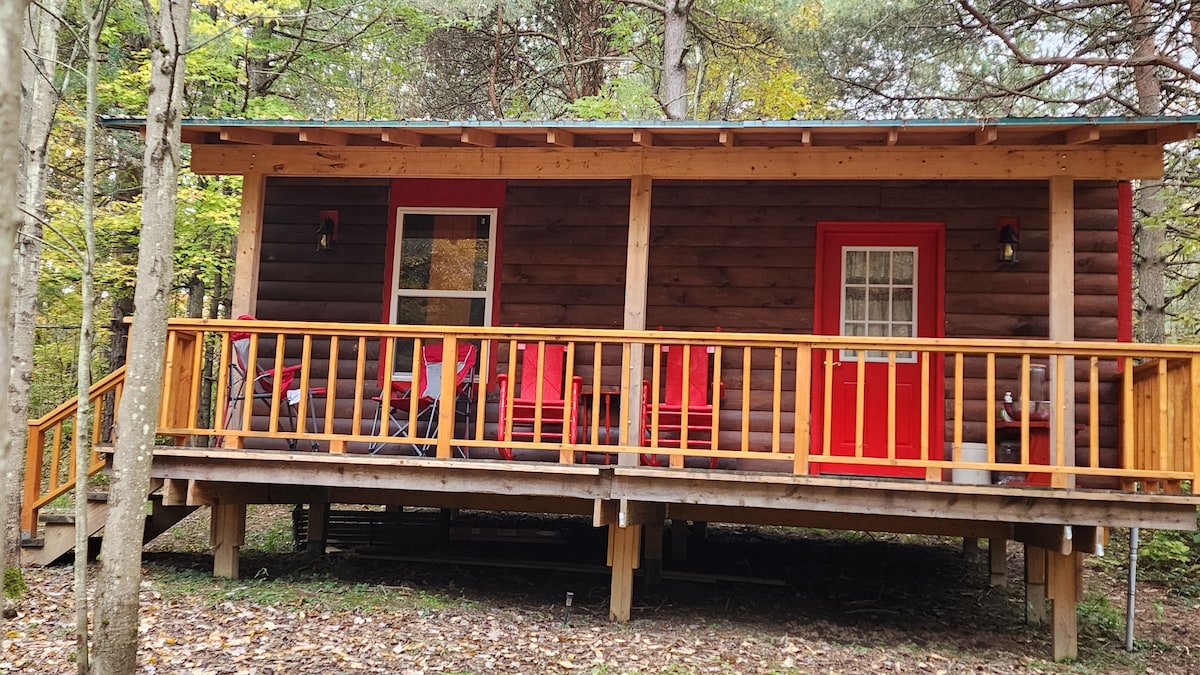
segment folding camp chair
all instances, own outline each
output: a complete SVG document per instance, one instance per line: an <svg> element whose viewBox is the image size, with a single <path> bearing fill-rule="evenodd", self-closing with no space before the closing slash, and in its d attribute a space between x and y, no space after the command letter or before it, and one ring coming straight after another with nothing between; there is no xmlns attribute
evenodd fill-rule
<svg viewBox="0 0 1200 675"><path fill-rule="evenodd" d="M375 436L380 432L385 396L390 403L386 405L390 437L409 436L411 424L416 423L419 427L411 427L414 432L424 423L426 432L420 441L432 441L437 435L443 376L443 348L440 343L422 346L418 373L420 392L416 400L416 411L413 417L412 381L392 383L372 399L378 404L370 435ZM469 343L458 343L454 375L455 420L470 419L477 358L477 346ZM368 444L368 452L373 455L396 443L379 439ZM424 456L433 444L429 442L420 442L412 446L417 455ZM466 448L458 447L459 454L465 458L467 454Z"/></svg>
<svg viewBox="0 0 1200 675"><path fill-rule="evenodd" d="M271 411L272 416L284 411L294 433L300 431L297 418L297 408L301 398L307 396L309 400L307 407L314 430L317 424L313 396L326 396L326 388L310 388L302 391L297 380L303 368L300 364L284 367L279 370L258 368L256 364L249 363L252 337L251 332L235 331L230 334L231 344L231 356L229 360L229 392L225 429L239 429L242 418L241 404L248 400L252 406L254 401L264 401L270 406L275 397L275 391L278 387L280 409ZM286 439L290 450L297 450L297 439ZM238 320L255 320L251 315L241 315ZM315 440L310 443L313 451L321 449Z"/></svg>
<svg viewBox="0 0 1200 675"><path fill-rule="evenodd" d="M564 364L567 346L559 344L518 343L516 347L522 354L519 369L519 391L510 389L510 374L498 374L499 396L498 440L517 439L541 440L547 438L556 438L570 444L577 442L578 406L583 379L578 376L567 377ZM498 452L503 459L513 459L512 448L499 447ZM539 359L539 350L545 355ZM567 421L564 429L564 413Z"/></svg>
<svg viewBox="0 0 1200 675"><path fill-rule="evenodd" d="M713 383L710 363L711 347L693 346L687 348L687 396L686 409L684 402L685 345L666 345L661 348L666 355L663 374L663 395L656 405L652 398L651 382L643 381L640 441L646 446L656 441L657 446L681 447L686 412L687 448L716 450L718 440L712 434L714 422L714 402L724 398L724 384L720 382ZM642 454L642 464L661 467L663 463L658 455ZM712 458L710 465L716 468L718 459Z"/></svg>

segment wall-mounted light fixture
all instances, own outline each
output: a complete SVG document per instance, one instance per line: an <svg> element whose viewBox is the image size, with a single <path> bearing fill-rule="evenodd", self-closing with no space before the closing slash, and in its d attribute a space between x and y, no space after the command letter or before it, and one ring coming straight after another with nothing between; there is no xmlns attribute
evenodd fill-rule
<svg viewBox="0 0 1200 675"><path fill-rule="evenodd" d="M1020 240L1020 230L1018 218L1002 217L998 219L998 238L1001 254L1001 261L1007 263L1016 263Z"/></svg>
<svg viewBox="0 0 1200 675"><path fill-rule="evenodd" d="M320 223L317 232L318 237L317 244L317 251L332 251L338 238L339 216L339 212L335 210L320 211Z"/></svg>

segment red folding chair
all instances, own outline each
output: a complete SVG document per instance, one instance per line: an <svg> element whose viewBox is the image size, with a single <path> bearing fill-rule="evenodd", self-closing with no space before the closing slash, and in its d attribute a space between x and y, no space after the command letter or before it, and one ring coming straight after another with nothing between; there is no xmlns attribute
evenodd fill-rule
<svg viewBox="0 0 1200 675"><path fill-rule="evenodd" d="M275 369L263 369L254 364L249 363L250 357L252 333L244 331L230 332L231 348L231 357L229 361L229 386L225 429L239 429L242 416L240 403L264 401L270 406L278 387L280 409L271 411L272 416L284 411L293 431L298 431L297 408L302 397L309 397L308 410L315 431L317 423L312 397L327 395L327 389L319 387L301 390L298 380L303 368L301 364L283 367L277 373ZM287 439L290 450L297 450L297 439ZM310 443L313 451L319 451L319 443L315 440ZM255 320L253 316L243 315L237 318L244 321Z"/></svg>
<svg viewBox="0 0 1200 675"><path fill-rule="evenodd" d="M444 369L442 344L436 343L422 346L419 362L419 381L420 391L416 403L416 416L412 417L412 382L391 382L388 410L389 437L407 436L412 423L424 424L426 432L422 440L433 440L437 435ZM478 347L470 343L458 343L454 373L455 420L470 418ZM378 404L370 435L376 435L380 430L385 392L371 398ZM377 439L368 445L368 453L373 454L394 443ZM433 443L417 443L412 446L417 455L425 456ZM457 447L461 456L468 456L464 447Z"/></svg>
<svg viewBox="0 0 1200 675"><path fill-rule="evenodd" d="M538 441L548 438L561 440L569 444L576 444L578 429L578 406L583 378L565 373L566 344L519 343L515 346L522 354L516 379L520 391L513 389L509 373L503 373L496 376L499 387L499 413L497 437L499 441L528 439ZM511 460L513 456L512 448L499 447L498 452L502 458Z"/></svg>
<svg viewBox="0 0 1200 675"><path fill-rule="evenodd" d="M676 345L664 345L661 351L666 354L662 380L663 393L656 405L653 399L650 381L643 381L640 437L643 445L649 445L656 441L658 446L681 447L686 412L687 448L717 450L717 439L713 434L714 402L724 398L724 382L713 382L710 364L711 347ZM663 466L660 456L643 453L641 463L651 466ZM687 370L687 400L685 409L684 396L685 357ZM710 464L714 469L717 465L717 458L713 457Z"/></svg>

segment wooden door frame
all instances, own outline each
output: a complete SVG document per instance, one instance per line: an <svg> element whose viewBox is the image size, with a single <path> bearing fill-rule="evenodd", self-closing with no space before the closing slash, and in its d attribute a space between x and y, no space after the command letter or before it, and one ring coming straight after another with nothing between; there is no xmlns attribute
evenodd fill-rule
<svg viewBox="0 0 1200 675"><path fill-rule="evenodd" d="M823 313L826 267L830 262L826 255L830 235L857 235L867 237L894 234L922 236L932 236L934 240L934 279L933 334L923 337L945 337L945 305L946 227L944 222L924 221L834 221L817 221L813 312L813 334L820 334L828 319ZM944 453L945 423L945 370L943 360L935 357L931 363L930 422L930 457L941 459ZM812 398L813 422L810 426L810 445L813 449L812 462L814 473L822 465L817 457L823 446L818 440L823 433L823 426L815 413L820 407L825 415L831 413L823 410L824 378L817 376L817 362L814 360L814 376L812 380ZM919 307L918 312L927 311Z"/></svg>

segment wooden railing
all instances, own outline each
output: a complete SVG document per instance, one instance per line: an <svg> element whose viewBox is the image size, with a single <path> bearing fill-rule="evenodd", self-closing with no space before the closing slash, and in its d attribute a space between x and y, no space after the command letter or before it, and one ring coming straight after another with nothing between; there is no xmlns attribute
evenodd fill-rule
<svg viewBox="0 0 1200 675"><path fill-rule="evenodd" d="M1055 488L1102 487L1149 491L1180 491L1195 485L1200 473L1200 420L1193 403L1200 394L1200 350L1173 346L1016 340L867 338L797 335L526 328L430 327L255 321L171 320L158 433L178 445L205 445L253 450L298 450L379 455L423 454L429 457L630 464L657 466L909 477L931 481L1002 477L1001 484ZM68 429L72 403L31 424L24 530L42 506L70 489ZM566 345L561 385L567 399L578 394L579 406L553 406L556 373L534 375L528 419L520 420L522 372L530 349L543 356L551 345ZM432 396L420 366L422 350L436 344L448 355L467 342L478 349L474 372L460 385L445 372ZM667 403L666 382L670 348L683 349L683 364L697 351L707 355L709 387L692 389L687 368L675 414ZM255 396L234 396L238 367L234 336L243 337L241 359L267 374ZM1051 405L1029 403L1035 363L1048 370ZM120 393L121 375L117 372L96 385L92 399ZM201 417L203 393L212 399L210 419ZM286 371L294 375L289 383L269 375ZM430 394L423 398L402 395L410 389ZM433 397L456 405L428 406ZM712 408L697 411L695 395ZM504 401L497 382L508 377ZM1004 405L1004 392L1011 390L1014 404Z"/></svg>
<svg viewBox="0 0 1200 675"><path fill-rule="evenodd" d="M55 500L73 490L76 485L76 446L74 428L79 399L72 398L44 416L28 423L28 428L21 521L22 537L36 536L38 512ZM92 412L90 457L88 477L103 469L104 463L95 446L110 439L111 425L105 423L118 407L125 380L125 368L122 367L93 384L89 392L89 401Z"/></svg>

